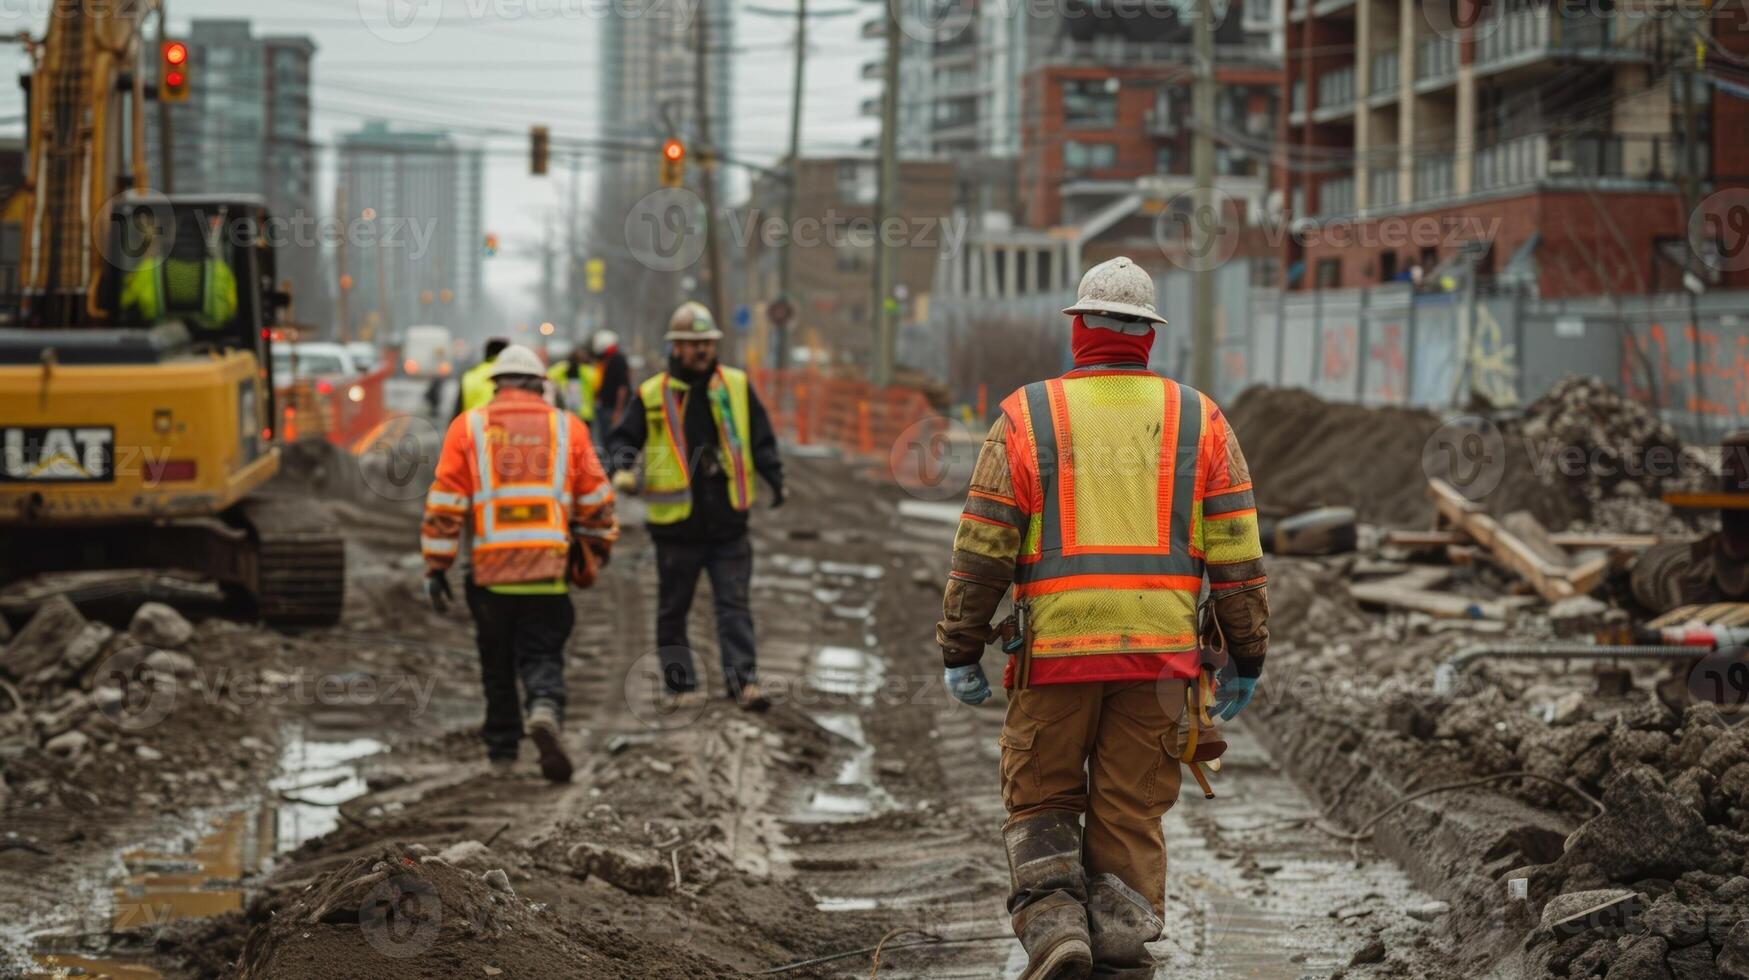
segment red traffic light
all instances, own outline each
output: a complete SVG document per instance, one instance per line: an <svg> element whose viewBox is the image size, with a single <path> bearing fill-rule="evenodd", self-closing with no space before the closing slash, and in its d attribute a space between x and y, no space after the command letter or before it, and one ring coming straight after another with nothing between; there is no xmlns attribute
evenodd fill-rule
<svg viewBox="0 0 1749 980"><path fill-rule="evenodd" d="M180 87L185 81L185 75L179 71L169 71L165 77L165 83L172 88Z"/></svg>
<svg viewBox="0 0 1749 980"><path fill-rule="evenodd" d="M671 139L666 141L663 147L663 154L666 159L672 161L678 161L683 159L685 155L685 147L679 140Z"/></svg>
<svg viewBox="0 0 1749 980"><path fill-rule="evenodd" d="M179 66L187 62L188 54L186 45L180 42L171 42L165 45L163 53L164 60L170 65Z"/></svg>

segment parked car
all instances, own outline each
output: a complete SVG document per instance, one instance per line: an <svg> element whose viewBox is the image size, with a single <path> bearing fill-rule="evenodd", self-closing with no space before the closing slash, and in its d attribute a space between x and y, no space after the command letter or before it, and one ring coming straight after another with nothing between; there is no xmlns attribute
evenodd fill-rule
<svg viewBox="0 0 1749 980"><path fill-rule="evenodd" d="M344 345L331 342L297 342L275 345L273 349L273 375L275 388L291 387L295 380L307 378L330 379L351 379L362 373L352 355Z"/></svg>
<svg viewBox="0 0 1749 980"><path fill-rule="evenodd" d="M445 377L453 372L452 349L453 338L450 329L441 326L421 325L406 328L401 347L402 373L411 377Z"/></svg>

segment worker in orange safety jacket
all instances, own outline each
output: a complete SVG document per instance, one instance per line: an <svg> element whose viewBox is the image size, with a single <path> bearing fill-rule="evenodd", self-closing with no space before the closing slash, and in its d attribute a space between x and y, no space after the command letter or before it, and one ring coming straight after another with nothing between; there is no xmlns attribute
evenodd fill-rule
<svg viewBox="0 0 1749 980"><path fill-rule="evenodd" d="M1147 368L1159 317L1151 275L1121 256L1089 270L1071 308L1074 369L1059 378L1029 384L1007 398L980 451L956 537L937 640L944 653L947 689L962 702L977 705L992 696L980 663L986 644L999 635L1011 656L1003 679L1009 695L1000 745L1012 925L1029 957L1026 980L1154 976L1146 943L1159 938L1163 922L1166 858L1161 816L1177 801L1183 765L1206 787L1200 767L1225 749L1213 721L1233 719L1249 700L1261 673L1268 638L1265 574L1248 467L1231 428L1210 397ZM1011 586L1016 614L998 629L990 621ZM1208 596L1206 625L1198 609Z"/></svg>
<svg viewBox="0 0 1749 980"><path fill-rule="evenodd" d="M503 775L513 769L524 730L523 707L527 707L527 733L537 747L542 774L554 782L569 781L573 767L560 738L565 703L564 652L575 618L567 587L588 588L619 536L612 492L583 421L544 402L545 369L535 352L513 344L497 355L490 373L497 390L490 403L458 415L446 434L433 484L427 496L422 531L426 597L441 615L452 598L446 574L464 548L464 531L468 531L466 597L475 622L486 708L482 735L493 772Z"/></svg>

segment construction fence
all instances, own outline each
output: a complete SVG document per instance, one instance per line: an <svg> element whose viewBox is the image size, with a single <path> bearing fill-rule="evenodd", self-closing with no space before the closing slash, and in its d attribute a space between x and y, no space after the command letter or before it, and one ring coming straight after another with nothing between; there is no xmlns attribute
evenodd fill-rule
<svg viewBox="0 0 1749 980"><path fill-rule="evenodd" d="M1305 388L1333 401L1449 409L1481 402L1508 409L1528 404L1568 375L1598 376L1631 398L1654 407L1686 440L1707 445L1749 424L1749 293L1665 294L1550 301L1517 293L1415 293L1407 284L1366 290L1288 292L1250 287L1247 262L1230 262L1217 270L1217 400L1229 401L1252 384ZM1068 364L1068 330L1061 310L1074 300L1068 293L998 299L934 297L928 322L901 335L900 360L943 381L957 401L972 404L982 383L1003 394L1022 383L1061 372ZM1151 368L1174 377L1188 377L1191 358L1191 275L1180 269L1156 279L1162 313L1171 322L1155 346Z"/></svg>

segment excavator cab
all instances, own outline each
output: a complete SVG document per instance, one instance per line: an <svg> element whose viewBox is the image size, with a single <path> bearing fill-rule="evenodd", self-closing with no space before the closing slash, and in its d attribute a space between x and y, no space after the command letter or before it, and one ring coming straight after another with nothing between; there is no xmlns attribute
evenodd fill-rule
<svg viewBox="0 0 1749 980"><path fill-rule="evenodd" d="M215 580L229 592L251 600L265 620L284 625L322 625L338 620L344 587L343 547L328 516L307 496L274 492L267 486L281 466L270 375L272 328L289 299L274 288L276 271L266 204L246 196L170 198L131 194L121 197L94 242L102 258L93 285L83 295L6 296L16 326L0 328L0 540L0 581L47 572L109 568L171 568Z"/></svg>

